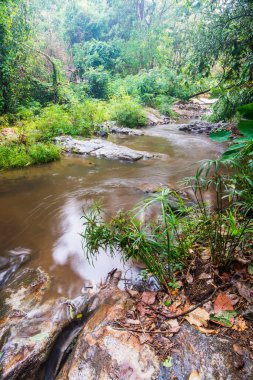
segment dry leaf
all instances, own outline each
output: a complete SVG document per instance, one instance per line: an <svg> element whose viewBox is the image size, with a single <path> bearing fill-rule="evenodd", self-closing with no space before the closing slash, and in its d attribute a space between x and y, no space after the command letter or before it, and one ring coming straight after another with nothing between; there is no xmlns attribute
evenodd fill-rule
<svg viewBox="0 0 253 380"><path fill-rule="evenodd" d="M218 330L207 329L200 326L196 326L197 330L198 330L203 333L206 334L216 334L220 331Z"/></svg>
<svg viewBox="0 0 253 380"><path fill-rule="evenodd" d="M245 320L242 317L238 317L238 318L235 322L232 328L233 330L238 331L246 331L244 330L248 329L248 325L247 327Z"/></svg>
<svg viewBox="0 0 253 380"><path fill-rule="evenodd" d="M232 303L229 297L224 293L219 293L219 294L216 298L214 302L214 312L215 314L220 312L221 311L230 311L234 310Z"/></svg>
<svg viewBox="0 0 253 380"><path fill-rule="evenodd" d="M172 305L169 307L169 311L173 313L176 313L178 311L178 307L180 306L182 302L179 300L175 300L177 301L174 301Z"/></svg>
<svg viewBox="0 0 253 380"><path fill-rule="evenodd" d="M194 280L193 277L190 273L187 273L186 278L187 283L192 284Z"/></svg>
<svg viewBox="0 0 253 380"><path fill-rule="evenodd" d="M209 317L209 313L203 308L197 308L197 309L193 311L187 316L185 318L191 325L200 326L205 326L205 328L208 324Z"/></svg>
<svg viewBox="0 0 253 380"><path fill-rule="evenodd" d="M156 292L152 292L146 291L142 294L142 301L147 304L149 305L153 305L155 302L157 293Z"/></svg>
<svg viewBox="0 0 253 380"><path fill-rule="evenodd" d="M192 370L192 371L189 377L189 380L201 380L201 378L199 374L196 370Z"/></svg>
<svg viewBox="0 0 253 380"><path fill-rule="evenodd" d="M142 305L144 304L138 303L136 307L136 308L140 314L141 317L142 315L142 317L146 314L146 310L145 306Z"/></svg>
<svg viewBox="0 0 253 380"><path fill-rule="evenodd" d="M139 325L140 323L140 321L139 321L135 319L136 320L132 319L126 319L125 322L129 325Z"/></svg>
<svg viewBox="0 0 253 380"><path fill-rule="evenodd" d="M152 344L153 342L153 338L149 335L144 333L140 335L139 338L141 345L145 343L149 343Z"/></svg>
<svg viewBox="0 0 253 380"><path fill-rule="evenodd" d="M180 326L177 320L178 319L174 319L172 320L168 320L168 323L170 327L170 332L175 333L176 333L180 330Z"/></svg>
<svg viewBox="0 0 253 380"><path fill-rule="evenodd" d="M202 273L198 278L200 280L207 279L211 279L212 278L211 274L206 273Z"/></svg>
<svg viewBox="0 0 253 380"><path fill-rule="evenodd" d="M243 347L238 344L233 344L233 348L234 352L238 354L239 355L243 356L244 355L244 351Z"/></svg>
<svg viewBox="0 0 253 380"><path fill-rule="evenodd" d="M253 294L253 290L252 290L248 287L247 286L240 283L241 282L236 282L236 286L240 295L244 298L249 302L251 303L252 301Z"/></svg>
<svg viewBox="0 0 253 380"><path fill-rule="evenodd" d="M210 248L207 248L203 250L200 254L201 259L204 261L208 261L211 257L211 253Z"/></svg>

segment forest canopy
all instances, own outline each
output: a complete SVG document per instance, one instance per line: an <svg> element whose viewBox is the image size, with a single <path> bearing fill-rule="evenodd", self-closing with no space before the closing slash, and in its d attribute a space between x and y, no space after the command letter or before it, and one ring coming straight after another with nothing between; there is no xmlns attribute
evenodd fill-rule
<svg viewBox="0 0 253 380"><path fill-rule="evenodd" d="M253 69L253 5L251 0L211 0L73 0L2 0L0 4L0 115L16 115L24 108L33 112L52 103L65 105L91 98L96 99L108 100L123 94L130 96L140 104L154 107L166 114L175 99L188 99L195 94L209 90L211 95L219 98L213 118L227 120L234 115L238 106L252 101L253 95L252 85Z"/></svg>

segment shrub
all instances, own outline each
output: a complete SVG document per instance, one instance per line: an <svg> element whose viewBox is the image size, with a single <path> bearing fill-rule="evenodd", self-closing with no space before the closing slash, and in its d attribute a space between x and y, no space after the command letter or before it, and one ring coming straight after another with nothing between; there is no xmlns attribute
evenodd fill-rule
<svg viewBox="0 0 253 380"><path fill-rule="evenodd" d="M144 111L140 105L135 100L128 96L122 96L121 99L112 101L112 110L111 115L112 119L119 123L119 125L131 128L141 126L145 126L147 123L147 118Z"/></svg>
<svg viewBox="0 0 253 380"><path fill-rule="evenodd" d="M31 158L31 163L34 164L41 164L46 163L60 159L60 151L58 147L53 144L47 144L40 143L33 145L28 149L28 153Z"/></svg>
<svg viewBox="0 0 253 380"><path fill-rule="evenodd" d="M0 145L0 169L18 168L34 164L40 164L50 162L56 160L60 158L60 153L59 148L52 144L43 144L41 143L28 146L24 144L16 144L6 144Z"/></svg>
<svg viewBox="0 0 253 380"><path fill-rule="evenodd" d="M60 105L51 105L44 108L39 116L36 120L34 124L35 129L38 129L41 133L42 138L46 140L62 134L77 134L77 131L73 129L73 125L71 121L71 118L69 114L66 110L64 106Z"/></svg>
<svg viewBox="0 0 253 380"><path fill-rule="evenodd" d="M87 78L89 86L89 90L88 91L89 95L95 98L100 99L106 99L108 98L109 90L109 86L110 76L108 72L100 68L95 68L97 69L90 69L85 73L85 77Z"/></svg>
<svg viewBox="0 0 253 380"><path fill-rule="evenodd" d="M27 152L25 145L19 145L12 144L8 145L0 145L0 168L3 169L19 167L22 167L31 164L31 160L29 155Z"/></svg>

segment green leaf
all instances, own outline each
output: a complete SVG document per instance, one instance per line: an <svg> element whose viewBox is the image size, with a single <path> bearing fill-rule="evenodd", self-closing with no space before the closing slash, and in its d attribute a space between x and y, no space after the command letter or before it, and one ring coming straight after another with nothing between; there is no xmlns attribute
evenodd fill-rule
<svg viewBox="0 0 253 380"><path fill-rule="evenodd" d="M249 103L249 104L244 105L240 107L238 107L237 111L243 116L248 119L253 119L253 103Z"/></svg>
<svg viewBox="0 0 253 380"><path fill-rule="evenodd" d="M240 131L242 133L248 138L251 140L253 139L253 120L241 120L239 123L238 128Z"/></svg>
<svg viewBox="0 0 253 380"><path fill-rule="evenodd" d="M172 366L172 357L170 356L169 355L163 363L162 363L164 367L169 368L173 367Z"/></svg>
<svg viewBox="0 0 253 380"><path fill-rule="evenodd" d="M248 273L251 275L253 275L253 263L250 263L248 266Z"/></svg>
<svg viewBox="0 0 253 380"><path fill-rule="evenodd" d="M232 327L233 325L232 321L231 321L237 314L237 312L235 311L220 311L219 313L210 315L210 320L212 321L220 324L227 327Z"/></svg>
<svg viewBox="0 0 253 380"><path fill-rule="evenodd" d="M231 136L231 132L229 131L224 130L220 131L217 131L210 133L209 137L213 140L219 142L223 142L228 141L230 136Z"/></svg>
<svg viewBox="0 0 253 380"><path fill-rule="evenodd" d="M172 301L168 299L168 301L167 299L164 303L165 306L169 307L172 303Z"/></svg>

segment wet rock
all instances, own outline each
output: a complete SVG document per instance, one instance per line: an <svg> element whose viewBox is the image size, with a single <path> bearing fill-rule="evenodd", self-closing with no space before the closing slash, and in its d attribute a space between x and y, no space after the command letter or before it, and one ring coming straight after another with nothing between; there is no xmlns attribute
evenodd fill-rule
<svg viewBox="0 0 253 380"><path fill-rule="evenodd" d="M151 154L147 152L137 151L131 149L126 147L117 145L108 141L100 139L82 140L73 139L72 137L62 136L55 139L56 143L62 146L66 152L74 154L95 156L96 157L102 157L110 159L114 159L132 161L137 161L141 159L148 159L161 156L159 155Z"/></svg>
<svg viewBox="0 0 253 380"><path fill-rule="evenodd" d="M226 127L228 124L220 122L221 123L211 123L204 121L195 121L195 122L184 124L179 125L179 130L181 131L199 134L209 134L214 130L221 127Z"/></svg>
<svg viewBox="0 0 253 380"><path fill-rule="evenodd" d="M136 129L126 128L127 127L111 126L113 127L109 127L109 132L113 134L120 134L132 136L140 136L144 135L144 132L140 130Z"/></svg>
<svg viewBox="0 0 253 380"><path fill-rule="evenodd" d="M26 249L20 249L13 250L5 254L1 254L0 259L0 290L7 282L19 268L22 264L28 261L30 257L30 251Z"/></svg>
<svg viewBox="0 0 253 380"><path fill-rule="evenodd" d="M102 137L104 137L103 135L101 136L101 133L111 134L117 134L133 136L140 136L144 135L144 132L142 130L138 129L123 127L119 126L115 121L109 121L105 122L101 125L99 131L98 130L97 134Z"/></svg>
<svg viewBox="0 0 253 380"><path fill-rule="evenodd" d="M114 288L113 292L107 288L100 291L96 299L96 305L99 305L95 313L86 324L82 330L75 347L69 359L57 377L57 380L77 379L102 380L130 379L147 380L157 379L159 372L159 361L155 354L154 350L146 344L141 344L138 338L126 331L118 330L112 326L114 320L122 317L130 306L131 302L127 293Z"/></svg>
<svg viewBox="0 0 253 380"><path fill-rule="evenodd" d="M158 111L154 110L150 108L147 109L146 110L145 109L148 122L148 126L153 126L163 124L167 121L168 121L168 118L164 117L163 116L158 114Z"/></svg>
<svg viewBox="0 0 253 380"><path fill-rule="evenodd" d="M71 318L69 311L69 304L62 300L45 300L48 291L50 287L50 280L48 275L40 268L34 269L26 269L16 274L15 279L8 283L8 287L0 292L0 349L1 353L0 364L0 379L20 380L24 379L35 380L38 368L46 358L56 337L63 327L68 324ZM88 300L84 297L78 300L79 309Z"/></svg>
<svg viewBox="0 0 253 380"><path fill-rule="evenodd" d="M188 324L185 323L181 328L180 332L173 338L175 345L174 353L172 353L172 366L170 370L166 371L162 370L159 380L171 378L172 379L176 378L182 380L188 380L192 370L198 371L200 379L207 380L244 380L253 378L253 363L246 348L243 352L243 356L235 355L233 348L233 342L229 339L213 335L212 336L201 333Z"/></svg>

